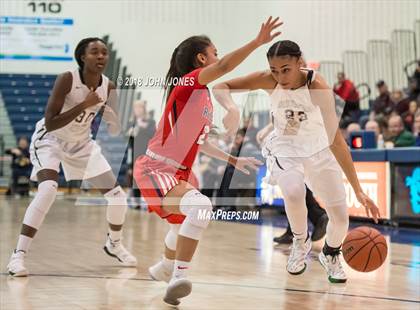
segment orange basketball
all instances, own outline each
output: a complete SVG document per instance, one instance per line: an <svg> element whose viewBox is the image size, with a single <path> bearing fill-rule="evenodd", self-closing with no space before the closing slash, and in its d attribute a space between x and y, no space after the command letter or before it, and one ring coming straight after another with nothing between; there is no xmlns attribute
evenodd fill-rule
<svg viewBox="0 0 420 310"><path fill-rule="evenodd" d="M369 272L375 270L381 266L385 260L387 255L387 244L383 235L376 229L364 226L362 226L354 229L349 232L344 240L342 248L343 256L348 265L354 269L361 272Z"/></svg>

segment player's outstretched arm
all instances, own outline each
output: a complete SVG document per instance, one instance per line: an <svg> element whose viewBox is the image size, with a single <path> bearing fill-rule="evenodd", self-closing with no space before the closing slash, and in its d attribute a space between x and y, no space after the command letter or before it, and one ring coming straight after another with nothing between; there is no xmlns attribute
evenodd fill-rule
<svg viewBox="0 0 420 310"><path fill-rule="evenodd" d="M256 49L262 45L269 42L282 33L280 32L272 32L282 24L278 17L274 19L270 16L266 22L262 24L257 37L242 47L228 54L215 63L203 68L200 72L198 78L198 82L203 85L206 85L231 71L239 65L244 60Z"/></svg>
<svg viewBox="0 0 420 310"><path fill-rule="evenodd" d="M275 87L276 83L269 71L262 71L258 72L255 72L245 76L233 79L217 84L212 88L212 92L215 98L228 112L223 119L223 123L229 134L231 135L235 134L239 126L240 116L240 112L231 95L232 92L242 92L260 89L266 90L268 92Z"/></svg>

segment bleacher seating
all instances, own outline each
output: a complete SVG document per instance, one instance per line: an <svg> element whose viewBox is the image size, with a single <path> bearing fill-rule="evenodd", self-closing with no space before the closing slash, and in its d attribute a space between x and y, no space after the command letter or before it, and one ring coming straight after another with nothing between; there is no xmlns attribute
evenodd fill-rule
<svg viewBox="0 0 420 310"><path fill-rule="evenodd" d="M36 122L43 117L45 107L50 93L56 77L55 75L27 74L0 74L0 90L16 137L23 136L31 137Z"/></svg>

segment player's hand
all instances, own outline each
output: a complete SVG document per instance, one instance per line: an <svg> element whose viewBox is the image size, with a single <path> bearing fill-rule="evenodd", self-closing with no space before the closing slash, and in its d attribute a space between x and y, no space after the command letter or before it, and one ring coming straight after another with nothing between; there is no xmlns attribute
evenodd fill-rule
<svg viewBox="0 0 420 310"><path fill-rule="evenodd" d="M232 136L236 135L237 132L239 127L240 121L240 112L238 108L231 108L224 117L223 119L223 123L224 127L227 131L226 135Z"/></svg>
<svg viewBox="0 0 420 310"><path fill-rule="evenodd" d="M378 218L379 220L380 214L379 209L375 204L365 193L361 192L357 193L356 194L357 200L365 207L367 216L370 217L372 217L375 223L378 223Z"/></svg>
<svg viewBox="0 0 420 310"><path fill-rule="evenodd" d="M239 157L237 158L236 159L235 168L248 175L250 174L249 168L255 170L256 172L263 163L260 161L252 157Z"/></svg>
<svg viewBox="0 0 420 310"><path fill-rule="evenodd" d="M97 105L98 104L104 100L91 88L90 91L86 97L84 101L85 107L86 108Z"/></svg>
<svg viewBox="0 0 420 310"><path fill-rule="evenodd" d="M273 31L274 30L283 24L283 22L279 21L279 17L278 17L273 20L271 15L266 22L262 24L259 32L255 40L255 41L259 47L260 46L269 42L273 40L273 39L281 34L281 32L276 32L272 33Z"/></svg>

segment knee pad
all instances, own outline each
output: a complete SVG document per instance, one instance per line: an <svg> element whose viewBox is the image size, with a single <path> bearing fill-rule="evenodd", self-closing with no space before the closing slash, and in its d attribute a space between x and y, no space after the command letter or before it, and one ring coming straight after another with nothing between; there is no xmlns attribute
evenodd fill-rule
<svg viewBox="0 0 420 310"><path fill-rule="evenodd" d="M192 239L199 240L203 230L206 229L210 221L212 209L212 204L209 198L200 193L198 190L194 189L186 193L182 198L179 206L181 213L185 215L186 217L183 224L180 226L179 234Z"/></svg>
<svg viewBox="0 0 420 310"><path fill-rule="evenodd" d="M51 206L55 200L57 192L58 185L56 181L51 180L47 180L42 182L38 186L38 191L34 198L27 209L24 218L23 223L38 230L42 223Z"/></svg>
<svg viewBox="0 0 420 310"><path fill-rule="evenodd" d="M107 220L110 224L117 225L121 225L124 223L127 206L127 195L121 187L122 186L118 186L104 194L104 196L108 203L107 210Z"/></svg>
<svg viewBox="0 0 420 310"><path fill-rule="evenodd" d="M306 187L304 186L300 186L299 184L295 185L296 184L290 184L290 185L286 187L283 193L285 200L289 201L292 203L297 203L303 201L305 201L306 191Z"/></svg>
<svg viewBox="0 0 420 310"><path fill-rule="evenodd" d="M179 224L168 224L170 225L170 229L167 234L165 238L165 244L167 248L173 251L177 250L176 249L177 239L180 226Z"/></svg>

